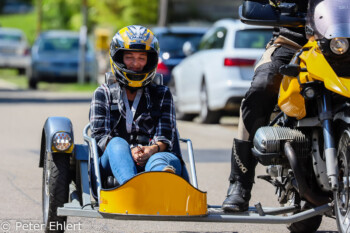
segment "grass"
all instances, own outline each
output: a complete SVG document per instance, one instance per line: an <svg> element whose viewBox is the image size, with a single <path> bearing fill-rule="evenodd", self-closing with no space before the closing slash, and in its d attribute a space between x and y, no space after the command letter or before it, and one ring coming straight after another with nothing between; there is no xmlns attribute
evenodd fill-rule
<svg viewBox="0 0 350 233"><path fill-rule="evenodd" d="M38 89L43 90L55 91L60 92L92 92L99 86L96 84L86 84L68 83L64 84L54 83L39 83L38 88Z"/></svg>
<svg viewBox="0 0 350 233"><path fill-rule="evenodd" d="M53 91L60 92L93 92L98 86L98 84L93 84L87 83L89 84L67 83L51 83L39 82L38 87L39 90ZM7 69L3 69L1 70L0 71L0 79L10 83L14 84L20 88L21 89L28 89L28 78L24 75L18 75L16 70Z"/></svg>
<svg viewBox="0 0 350 233"><path fill-rule="evenodd" d="M35 11L25 14L16 14L10 15L12 14L4 15L0 15L0 26L3 27L17 28L22 30L25 34L29 42L29 44L33 44L34 41L36 37L36 33L37 21L36 11Z"/></svg>
<svg viewBox="0 0 350 233"><path fill-rule="evenodd" d="M6 69L2 70L0 70L0 79L10 83L14 84L20 88L22 89L26 89L28 87L27 83L27 79L26 76L22 75L18 75L16 70Z"/></svg>

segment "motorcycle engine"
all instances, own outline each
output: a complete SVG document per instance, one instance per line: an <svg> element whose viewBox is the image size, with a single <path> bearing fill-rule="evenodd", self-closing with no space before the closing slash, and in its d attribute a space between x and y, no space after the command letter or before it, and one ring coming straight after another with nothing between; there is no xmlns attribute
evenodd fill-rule
<svg viewBox="0 0 350 233"><path fill-rule="evenodd" d="M255 135L253 142L254 147L253 147L252 151L255 156L261 164L266 165L273 165L284 164L288 163L288 160L284 154L284 144L286 141L290 141L298 159L302 159L307 157L310 153L310 149L311 149L309 141L305 134L298 130L285 127L262 127L258 129Z"/></svg>

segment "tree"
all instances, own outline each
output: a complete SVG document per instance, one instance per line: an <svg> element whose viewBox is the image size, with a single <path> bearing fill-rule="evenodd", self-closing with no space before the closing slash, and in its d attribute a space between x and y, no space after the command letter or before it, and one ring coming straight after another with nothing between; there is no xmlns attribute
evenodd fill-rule
<svg viewBox="0 0 350 233"><path fill-rule="evenodd" d="M97 24L114 28L116 30L127 25L134 24L140 24L145 25L157 23L158 9L158 0L150 0L146 1L142 0L103 0L105 1L97 0L88 0L88 28L90 30ZM82 23L81 4L81 0L42 0L43 17L42 26L42 30L51 29L64 29L79 30Z"/></svg>

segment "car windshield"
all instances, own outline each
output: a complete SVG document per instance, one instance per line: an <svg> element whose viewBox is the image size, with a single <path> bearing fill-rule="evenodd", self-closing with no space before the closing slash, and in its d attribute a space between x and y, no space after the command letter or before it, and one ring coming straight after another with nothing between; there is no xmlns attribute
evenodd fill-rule
<svg viewBox="0 0 350 233"><path fill-rule="evenodd" d="M174 56L179 57L183 57L185 56L182 50L183 44L187 41L189 41L197 48L201 39L203 35L204 34L196 33L188 34L190 33L177 34L173 33L169 33L167 34L163 34L162 36L158 37L161 51L170 53Z"/></svg>
<svg viewBox="0 0 350 233"><path fill-rule="evenodd" d="M237 48L265 48L266 44L269 42L272 37L272 30L268 29L248 29L246 30L241 30L236 32L234 47Z"/></svg>
<svg viewBox="0 0 350 233"><path fill-rule="evenodd" d="M0 40L14 41L17 42L21 41L21 35L11 34L1 33L0 31Z"/></svg>
<svg viewBox="0 0 350 233"><path fill-rule="evenodd" d="M77 51L79 48L79 38L67 38L61 37L63 38L46 38L42 40L39 46L39 51L42 52L77 52Z"/></svg>

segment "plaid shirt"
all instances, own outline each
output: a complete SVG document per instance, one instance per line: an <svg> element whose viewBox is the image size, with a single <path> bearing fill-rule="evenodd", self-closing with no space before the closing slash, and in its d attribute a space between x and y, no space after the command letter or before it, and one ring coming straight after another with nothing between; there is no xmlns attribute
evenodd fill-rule
<svg viewBox="0 0 350 233"><path fill-rule="evenodd" d="M168 87L159 85L155 86L157 91L160 105L159 109L161 114L158 121L157 125L154 124L150 111L140 112L140 107L138 107L132 124L131 134L151 135L152 139L150 145L154 144L158 141L168 144L168 150L172 152L176 129L175 110L171 92ZM103 84L95 90L90 107L90 116L91 136L95 138L98 146L103 152L108 142L113 136L112 128L116 123L113 117L111 117L111 106L116 103L117 103L120 114L124 119L124 123L126 116L125 105L122 98L115 100L112 104L112 97L110 88L115 88L116 91L119 92L119 96L122 96L122 90L119 85L116 83L109 87L105 84ZM151 110L152 106L150 89L146 86L143 91L139 106L145 102L147 106L147 110ZM126 128L126 125L122 126Z"/></svg>

